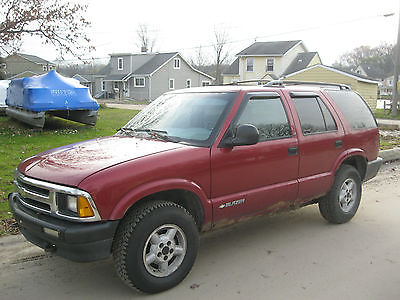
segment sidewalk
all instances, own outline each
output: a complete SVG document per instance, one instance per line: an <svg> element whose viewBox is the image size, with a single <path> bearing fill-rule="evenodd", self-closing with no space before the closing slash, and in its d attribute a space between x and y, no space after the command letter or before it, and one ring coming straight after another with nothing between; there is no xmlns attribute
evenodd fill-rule
<svg viewBox="0 0 400 300"><path fill-rule="evenodd" d="M378 125L380 129L395 130L400 130L400 120L381 119L380 119L377 119Z"/></svg>
<svg viewBox="0 0 400 300"><path fill-rule="evenodd" d="M129 110L141 110L147 106L148 105L142 104L130 104L112 103L105 103L106 106L110 108L128 109Z"/></svg>

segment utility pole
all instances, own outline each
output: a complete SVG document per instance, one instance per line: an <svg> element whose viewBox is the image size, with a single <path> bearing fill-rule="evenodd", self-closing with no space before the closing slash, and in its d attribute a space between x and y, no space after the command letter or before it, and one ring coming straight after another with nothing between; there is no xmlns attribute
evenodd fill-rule
<svg viewBox="0 0 400 300"><path fill-rule="evenodd" d="M398 82L400 63L400 12L399 14L399 18L398 31L396 49L395 60L394 69L393 90L392 109L391 114L393 117L397 116L398 110L397 111L398 99L398 95L399 97L398 90Z"/></svg>

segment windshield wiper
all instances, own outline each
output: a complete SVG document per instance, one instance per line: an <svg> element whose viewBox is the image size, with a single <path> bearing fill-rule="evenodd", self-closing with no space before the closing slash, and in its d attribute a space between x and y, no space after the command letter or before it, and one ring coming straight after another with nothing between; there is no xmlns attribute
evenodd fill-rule
<svg viewBox="0 0 400 300"><path fill-rule="evenodd" d="M167 131L163 130L152 129L144 128L135 128L137 129L132 129L132 131L137 132L145 132L154 138L165 141L170 142L178 143L179 141L176 139L172 138L172 137L167 135L168 133Z"/></svg>
<svg viewBox="0 0 400 300"><path fill-rule="evenodd" d="M117 132L120 131L127 132L131 132L134 130L132 128L126 127L122 127L118 129L117 128Z"/></svg>
<svg viewBox="0 0 400 300"><path fill-rule="evenodd" d="M139 132L156 133L167 134L167 131L163 130L150 129L146 128L139 128L133 129L129 128L129 129L135 131L135 132Z"/></svg>

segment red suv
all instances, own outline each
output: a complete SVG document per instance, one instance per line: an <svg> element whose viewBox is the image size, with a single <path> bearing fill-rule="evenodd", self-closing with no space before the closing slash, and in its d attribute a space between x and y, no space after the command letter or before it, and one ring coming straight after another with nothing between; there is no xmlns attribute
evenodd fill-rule
<svg viewBox="0 0 400 300"><path fill-rule="evenodd" d="M179 283L189 272L195 260L199 243L199 233L252 216L318 203L322 216L331 223L343 223L349 221L356 213L361 197L361 183L377 175L382 160L378 158L379 136L376 120L361 96L342 85L322 86L280 84L262 87L234 86L195 88L166 93L139 113L113 136L91 140L54 149L26 159L17 167L15 181L16 191L9 195L9 202L22 233L30 241L38 246L74 261L92 261L106 258L112 253L118 275L125 283L142 291L153 293L168 289Z"/></svg>

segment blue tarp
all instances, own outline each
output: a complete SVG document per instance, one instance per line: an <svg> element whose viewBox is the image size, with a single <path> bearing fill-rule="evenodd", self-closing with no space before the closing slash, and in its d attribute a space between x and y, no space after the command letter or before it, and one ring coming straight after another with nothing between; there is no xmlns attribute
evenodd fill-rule
<svg viewBox="0 0 400 300"><path fill-rule="evenodd" d="M97 111L99 107L98 103L90 96L89 88L82 85L75 79L64 77L53 70L43 75L12 80L7 91L6 105L22 108L35 112L39 112L53 110L93 110Z"/></svg>

